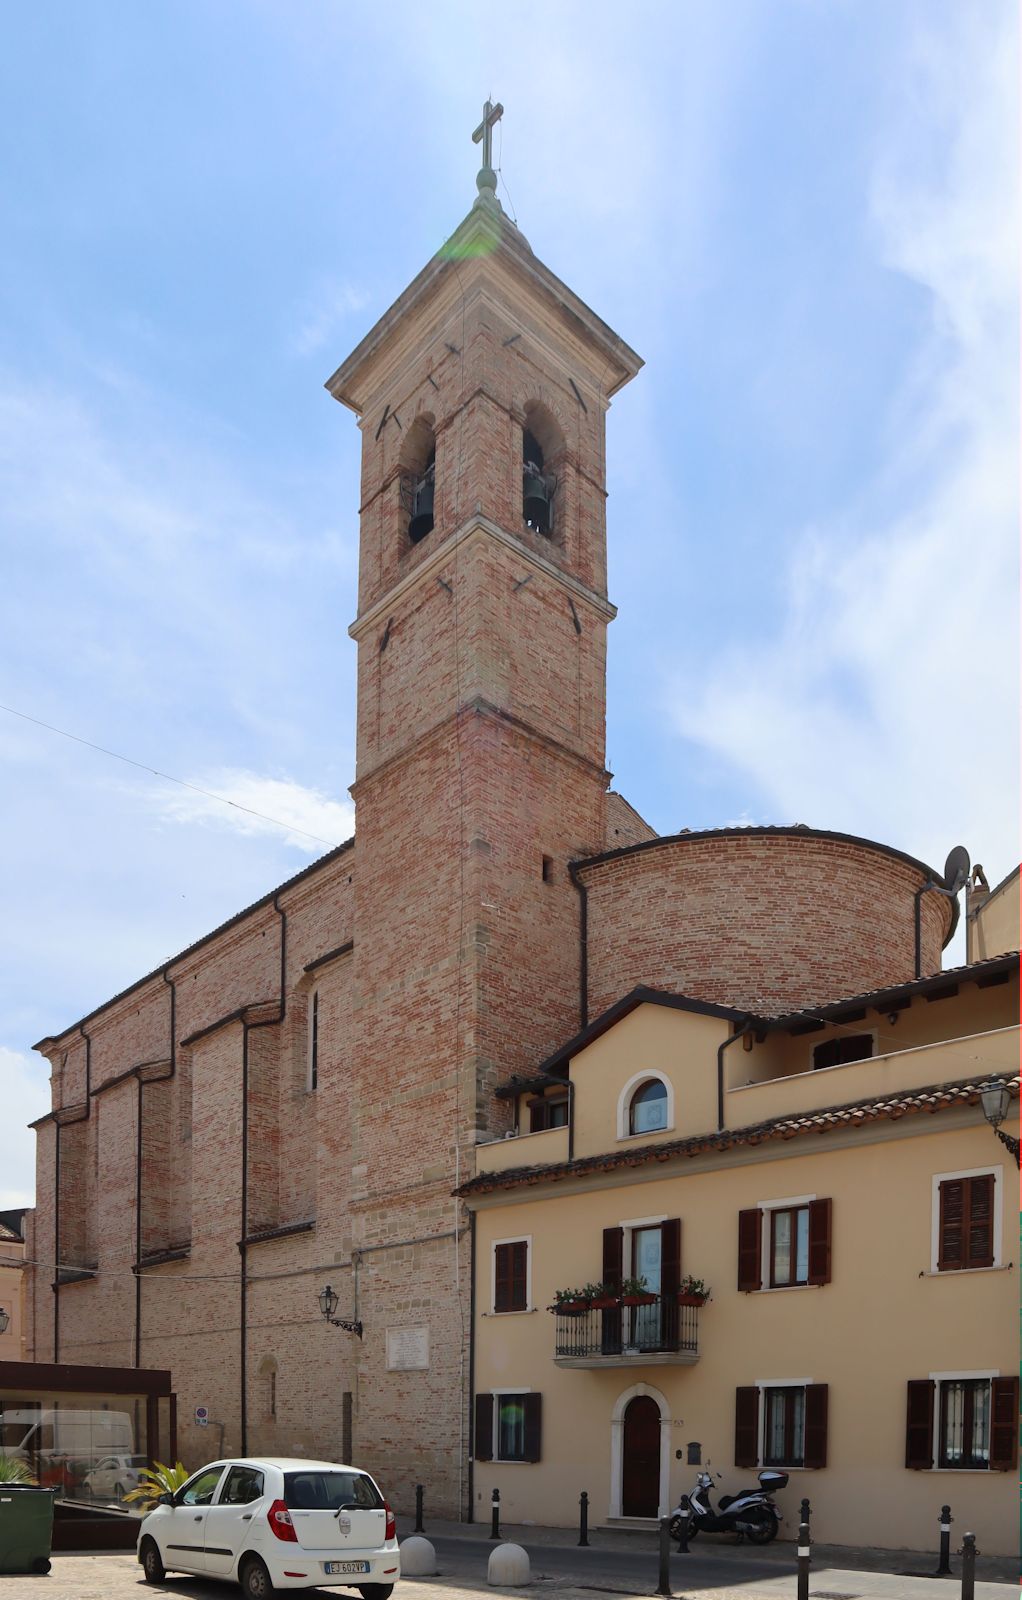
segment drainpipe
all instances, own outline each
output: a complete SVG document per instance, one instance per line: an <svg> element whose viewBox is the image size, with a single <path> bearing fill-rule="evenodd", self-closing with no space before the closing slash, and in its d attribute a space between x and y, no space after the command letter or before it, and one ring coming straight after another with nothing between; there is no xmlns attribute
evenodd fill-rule
<svg viewBox="0 0 1022 1600"><path fill-rule="evenodd" d="M750 1031L750 1024L747 1018L737 1032L729 1036L717 1047L717 1089L718 1131L725 1131L725 1101L724 1052L731 1046L748 1035Z"/></svg>
<svg viewBox="0 0 1022 1600"><path fill-rule="evenodd" d="M476 1299L476 1213L472 1209L469 1214L470 1248L470 1311L469 1336L469 1422L468 1489L467 1523L474 1523L474 1501L475 1387L475 1358L476 1350L475 1327Z"/></svg>
<svg viewBox="0 0 1022 1600"><path fill-rule="evenodd" d="M53 1360L55 1364L59 1362L59 1319L60 1305L59 1298L60 1244L60 1173L61 1159L60 1142L61 1126L58 1120L55 1124L55 1188L54 1211L54 1276L51 1288L54 1296L53 1313Z"/></svg>
<svg viewBox="0 0 1022 1600"><path fill-rule="evenodd" d="M575 862L569 862L569 875L579 895L580 907L579 938L580 947L579 1002L580 1030L588 1025L588 891L578 872Z"/></svg>
<svg viewBox="0 0 1022 1600"><path fill-rule="evenodd" d="M272 905L280 920L280 960L278 1013L276 1017L252 1023L243 1020L242 1103L241 1234L238 1246L241 1256L240 1307L240 1346L239 1357L241 1455L247 1454L247 1269L248 1212L249 1035L254 1029L281 1025L286 1017L287 933L287 915L279 904L279 892L273 898Z"/></svg>

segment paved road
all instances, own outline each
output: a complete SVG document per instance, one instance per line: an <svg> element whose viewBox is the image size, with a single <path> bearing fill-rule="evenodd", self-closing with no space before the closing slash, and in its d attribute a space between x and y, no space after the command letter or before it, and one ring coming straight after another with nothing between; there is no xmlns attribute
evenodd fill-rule
<svg viewBox="0 0 1022 1600"><path fill-rule="evenodd" d="M632 1595L651 1595L657 1586L658 1558L652 1539L615 1540L612 1548L596 1534L590 1548L537 1542L538 1530L516 1529L513 1536L530 1552L533 1579L558 1588L568 1582L582 1588ZM671 1553L671 1587L682 1595L731 1592L736 1596L794 1596L796 1567L793 1547L787 1544L760 1551L728 1541L700 1537L687 1555ZM901 1572L854 1569L818 1559L813 1564L810 1589L813 1600L958 1600L960 1581L935 1579L924 1557L906 1555ZM440 1534L433 1538L440 1574L456 1582L484 1575L489 1543ZM976 1600L1015 1600L1018 1591L1012 1583L980 1582L976 1586Z"/></svg>
<svg viewBox="0 0 1022 1600"><path fill-rule="evenodd" d="M657 1558L651 1535L594 1532L592 1547L579 1549L570 1531L528 1528L504 1530L531 1551L533 1583L528 1590L493 1590L486 1583L486 1566L491 1547L484 1528L450 1524L430 1529L440 1568L436 1578L403 1579L394 1600L472 1600L483 1596L555 1593L558 1600L592 1600L600 1593L649 1597L657 1584ZM216 1581L171 1576L162 1586L146 1586L133 1555L56 1556L48 1578L0 1574L0 1600L142 1600L158 1595L179 1600L220 1600L239 1591ZM777 1544L759 1551L718 1538L699 1538L689 1555L672 1554L671 1575L674 1594L704 1600L795 1600L794 1554L791 1544ZM945 1581L923 1575L934 1565L924 1557L896 1553L843 1551L817 1546L810 1583L811 1600L959 1600L960 1578ZM981 1581L976 1584L976 1600L1015 1600L1018 1588L1010 1581ZM326 1600L352 1595L352 1591L322 1588L302 1592ZM985 1563L989 1575L1009 1579L1010 1562Z"/></svg>

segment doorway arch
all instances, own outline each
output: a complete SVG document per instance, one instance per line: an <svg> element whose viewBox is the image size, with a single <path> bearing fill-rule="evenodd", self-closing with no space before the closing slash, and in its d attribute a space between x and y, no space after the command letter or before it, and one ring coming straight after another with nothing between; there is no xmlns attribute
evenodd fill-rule
<svg viewBox="0 0 1022 1600"><path fill-rule="evenodd" d="M668 1514L671 1430L670 1408L664 1395L654 1387L640 1383L626 1391L617 1399L612 1414L610 1515L615 1516L640 1516L652 1518Z"/></svg>

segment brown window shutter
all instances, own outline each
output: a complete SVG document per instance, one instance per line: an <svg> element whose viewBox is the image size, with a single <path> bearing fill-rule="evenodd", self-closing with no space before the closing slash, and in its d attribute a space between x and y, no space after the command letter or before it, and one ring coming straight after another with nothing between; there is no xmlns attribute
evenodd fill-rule
<svg viewBox="0 0 1022 1600"><path fill-rule="evenodd" d="M740 1211L738 1221L738 1290L747 1292L758 1290L762 1287L761 1268L761 1259L762 1212L757 1208Z"/></svg>
<svg viewBox="0 0 1022 1600"><path fill-rule="evenodd" d="M1017 1376L1010 1376L991 1379L991 1411L990 1464L991 1470L1010 1471L1015 1468L1018 1456L1019 1414L1019 1380Z"/></svg>
<svg viewBox="0 0 1022 1600"><path fill-rule="evenodd" d="M966 1264L970 1267L983 1267L992 1266L994 1261L993 1244L994 1175L988 1174L967 1180L967 1223L965 1232Z"/></svg>
<svg viewBox="0 0 1022 1600"><path fill-rule="evenodd" d="M809 1203L809 1249L808 1284L821 1285L831 1282L831 1257L832 1201L828 1198Z"/></svg>
<svg viewBox="0 0 1022 1600"><path fill-rule="evenodd" d="M736 1388L735 1455L734 1463L736 1467L755 1468L758 1464L759 1428L759 1389L753 1385Z"/></svg>
<svg viewBox="0 0 1022 1600"><path fill-rule="evenodd" d="M681 1275L681 1219L669 1219L661 1225L662 1242L661 1247L661 1293L665 1299L676 1297Z"/></svg>
<svg viewBox="0 0 1022 1600"><path fill-rule="evenodd" d="M542 1408L542 1395L538 1393L527 1393L522 1397L524 1405L524 1462L538 1462L541 1458Z"/></svg>
<svg viewBox="0 0 1022 1600"><path fill-rule="evenodd" d="M522 1239L511 1246L511 1261L510 1310L526 1310L528 1298L527 1294L528 1282L528 1242Z"/></svg>
<svg viewBox="0 0 1022 1600"><path fill-rule="evenodd" d="M479 1461L492 1461L493 1441L493 1397L491 1393L477 1393L475 1399L474 1436L474 1458Z"/></svg>
<svg viewBox="0 0 1022 1600"><path fill-rule="evenodd" d="M916 1470L929 1470L933 1464L933 1425L935 1384L931 1379L921 1380L909 1380L907 1386L906 1454L905 1467Z"/></svg>
<svg viewBox="0 0 1022 1600"><path fill-rule="evenodd" d="M494 1256L494 1312L503 1312L511 1309L511 1256L512 1246L505 1244L495 1245Z"/></svg>
<svg viewBox="0 0 1022 1600"><path fill-rule="evenodd" d="M602 1279L608 1286L619 1287L623 1279L623 1228L617 1227L603 1229L603 1264Z"/></svg>
<svg viewBox="0 0 1022 1600"><path fill-rule="evenodd" d="M805 1387L805 1415L804 1464L806 1468L825 1468L827 1461L828 1402L828 1384L812 1384Z"/></svg>
<svg viewBox="0 0 1022 1600"><path fill-rule="evenodd" d="M938 1270L953 1270L962 1268L965 1264L965 1222L966 1188L964 1179L942 1181L939 1187L939 1231Z"/></svg>

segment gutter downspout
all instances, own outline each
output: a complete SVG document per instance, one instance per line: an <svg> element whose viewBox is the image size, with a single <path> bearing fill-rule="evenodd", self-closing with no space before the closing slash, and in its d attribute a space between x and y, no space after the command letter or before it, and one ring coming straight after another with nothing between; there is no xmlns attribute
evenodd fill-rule
<svg viewBox="0 0 1022 1600"><path fill-rule="evenodd" d="M247 1288L249 1073L249 1033L254 1029L281 1025L286 1017L287 929L287 915L279 904L279 892L273 896L272 907L280 919L280 960L278 1017L252 1023L243 1020L241 1224L241 1233L238 1246L241 1256L240 1293L240 1346L239 1357L240 1407L240 1454L247 1455Z"/></svg>
<svg viewBox="0 0 1022 1600"><path fill-rule="evenodd" d="M53 1311L53 1360L56 1365L59 1361L59 1314L60 1210L60 1177L61 1155L60 1140L61 1126L58 1120L55 1124L55 1192L54 1215L54 1275L51 1287L54 1296Z"/></svg>
<svg viewBox="0 0 1022 1600"><path fill-rule="evenodd" d="M750 1031L750 1024L747 1018L737 1031L723 1040L717 1049L717 1117L718 1131L725 1131L725 1103L724 1054L727 1048L749 1035Z"/></svg>
<svg viewBox="0 0 1022 1600"><path fill-rule="evenodd" d="M470 1524L474 1522L474 1509L475 1491L474 1487L475 1405L475 1360L476 1348L475 1325L476 1301L476 1214L474 1210L469 1211L470 1251L470 1312L469 1335L469 1441L467 1486L468 1500L466 1521Z"/></svg>
<svg viewBox="0 0 1022 1600"><path fill-rule="evenodd" d="M580 1030L588 1025L588 891L578 872L576 863L572 861L568 863L570 879L578 892L580 902L579 925L580 968L579 975L579 1004Z"/></svg>

